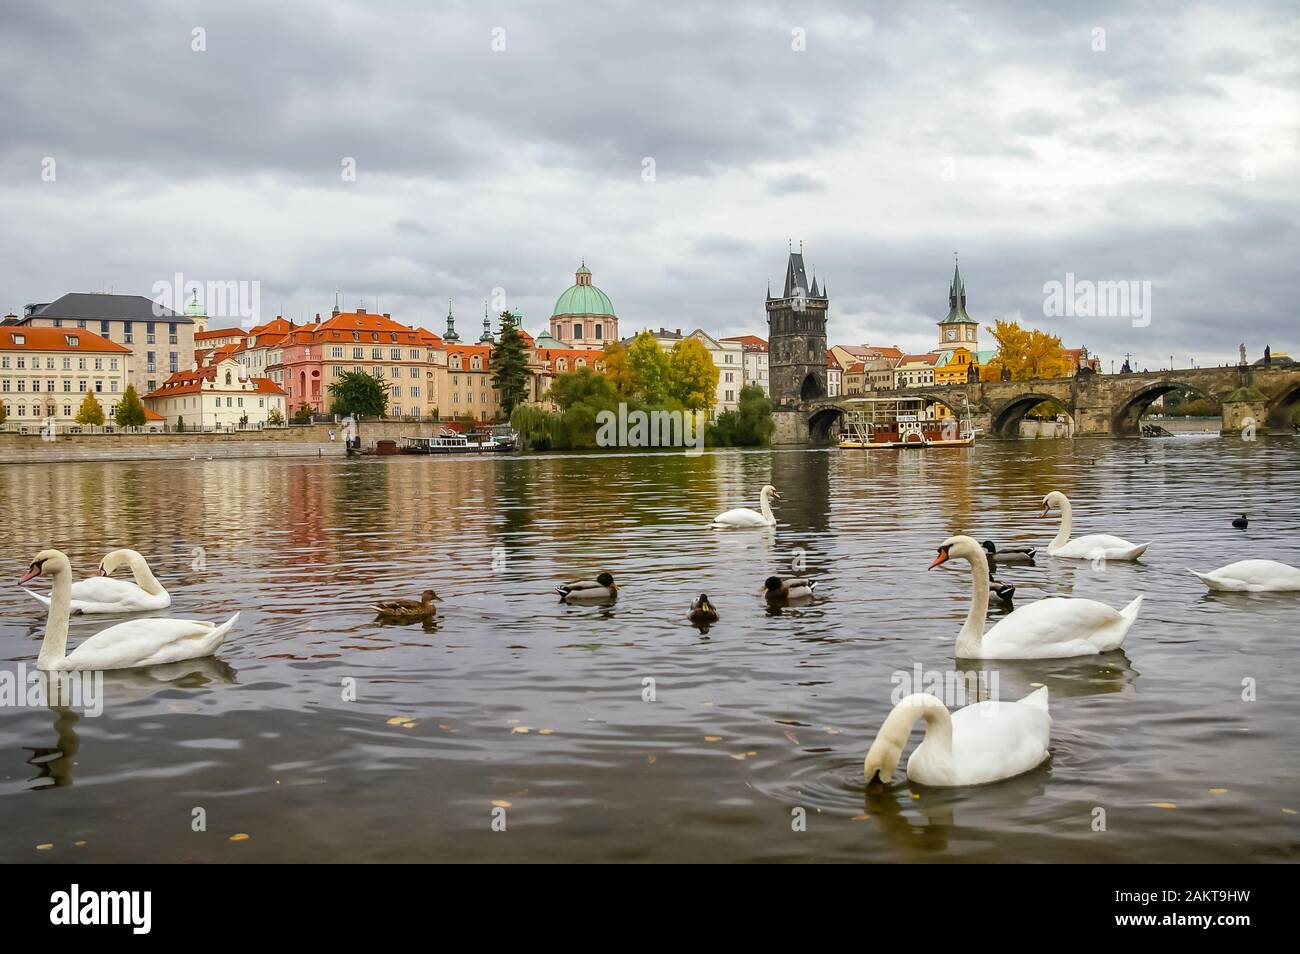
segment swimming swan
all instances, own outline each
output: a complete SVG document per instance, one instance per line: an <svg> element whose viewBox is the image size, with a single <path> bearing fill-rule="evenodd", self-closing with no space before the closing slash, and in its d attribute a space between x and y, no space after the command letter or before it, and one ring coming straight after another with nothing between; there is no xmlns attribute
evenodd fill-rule
<svg viewBox="0 0 1300 954"><path fill-rule="evenodd" d="M938 566L952 558L965 559L971 564L974 592L968 616L957 638L955 652L956 658L993 659L1057 658L1091 655L1118 649L1137 616L1142 600L1141 594L1119 611L1104 603L1088 599L1052 597L1019 607L985 632L989 595L988 569L984 550L970 536L958 535L944 541L929 568Z"/></svg>
<svg viewBox="0 0 1300 954"><path fill-rule="evenodd" d="M1272 560L1252 559L1235 562L1203 574L1189 569L1211 590L1246 592L1271 592L1300 591L1300 569Z"/></svg>
<svg viewBox="0 0 1300 954"><path fill-rule="evenodd" d="M175 662L212 655L238 619L238 612L221 625L200 621L150 617L132 620L112 626L84 640L70 653L66 653L72 587L70 562L62 552L50 549L39 552L18 584L24 584L39 576L52 577L52 589L45 635L37 661L40 670L110 670Z"/></svg>
<svg viewBox="0 0 1300 954"><path fill-rule="evenodd" d="M912 781L931 786L963 786L985 784L1019 775L1038 766L1049 757L1051 718L1048 711L1048 691L1045 685L1016 702L982 701L950 713L938 698L925 692L908 695L890 712L864 759L864 775L868 786L877 780L888 783L898 765L915 721L923 717L927 723L924 739L911 754L906 765L906 775Z"/></svg>
<svg viewBox="0 0 1300 954"><path fill-rule="evenodd" d="M770 506L771 498L781 499L781 496L772 485L767 485L762 488L760 495L760 505L761 513L747 508L739 508L727 511L714 517L712 527L756 527L775 526L776 521Z"/></svg>
<svg viewBox="0 0 1300 954"><path fill-rule="evenodd" d="M1049 555L1062 558L1095 560L1100 559L1112 561L1130 561L1138 559L1151 544L1147 543L1138 545L1118 537L1104 534L1089 535L1070 540L1072 525L1070 502L1063 493L1052 491L1043 498L1043 518L1053 509L1058 507L1062 513L1060 529L1046 550Z"/></svg>
<svg viewBox="0 0 1300 954"><path fill-rule="evenodd" d="M144 557L137 551L130 549L118 549L106 554L99 566L100 575L75 582L71 587L70 611L88 614L127 613L167 608L171 603L170 596L151 571ZM134 583L112 578L112 572L123 566L130 566L134 577ZM24 591L48 607L51 598L24 588Z"/></svg>

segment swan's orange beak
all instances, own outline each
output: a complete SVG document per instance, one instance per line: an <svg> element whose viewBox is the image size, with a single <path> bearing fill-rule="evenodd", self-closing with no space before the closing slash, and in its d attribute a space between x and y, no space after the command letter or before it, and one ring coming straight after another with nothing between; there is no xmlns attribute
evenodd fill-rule
<svg viewBox="0 0 1300 954"><path fill-rule="evenodd" d="M23 585L34 579L40 575L41 569L37 564L32 564L24 575L18 580L17 585Z"/></svg>
<svg viewBox="0 0 1300 954"><path fill-rule="evenodd" d="M771 496L776 499L781 499L781 494L774 489L772 492Z"/></svg>
<svg viewBox="0 0 1300 954"><path fill-rule="evenodd" d="M1046 517L1049 515L1051 508L1050 504L1044 502L1041 517Z"/></svg>
<svg viewBox="0 0 1300 954"><path fill-rule="evenodd" d="M927 568L928 569L932 569L937 566L942 564L948 560L949 556L947 548L941 547L937 550L937 555Z"/></svg>

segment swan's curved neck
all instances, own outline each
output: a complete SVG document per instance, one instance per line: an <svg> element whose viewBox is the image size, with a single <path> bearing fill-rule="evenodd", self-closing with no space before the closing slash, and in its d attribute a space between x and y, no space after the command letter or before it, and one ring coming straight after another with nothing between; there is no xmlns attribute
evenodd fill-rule
<svg viewBox="0 0 1300 954"><path fill-rule="evenodd" d="M138 553L131 553L128 559L135 581L140 588L151 595L157 596L165 593L164 589L152 572L143 556Z"/></svg>
<svg viewBox="0 0 1300 954"><path fill-rule="evenodd" d="M952 726L950 714L940 700L928 694L918 693L904 698L890 713L877 736L873 748L881 744L897 751L895 761L901 760L901 754L917 718L924 718L926 723L925 743L929 757L950 762L952 757Z"/></svg>
<svg viewBox="0 0 1300 954"><path fill-rule="evenodd" d="M1060 548L1068 542L1072 531L1071 503L1066 499L1062 499L1060 504L1061 514L1061 521L1058 532L1051 545L1052 549Z"/></svg>
<svg viewBox="0 0 1300 954"><path fill-rule="evenodd" d="M979 658L988 607L990 591L989 582L990 573L987 559L982 548L977 548L972 555L966 556L972 568L973 588L972 600L967 618L959 634L956 645L956 656L966 658Z"/></svg>
<svg viewBox="0 0 1300 954"><path fill-rule="evenodd" d="M764 493L760 495L760 507L761 513L765 521L769 523L774 523L774 517L770 505L770 499L768 494Z"/></svg>
<svg viewBox="0 0 1300 954"><path fill-rule="evenodd" d="M53 575L51 599L47 616L46 631L38 657L37 666L41 670L51 669L66 656L66 649L68 637L71 596L71 581L69 572L60 572Z"/></svg>

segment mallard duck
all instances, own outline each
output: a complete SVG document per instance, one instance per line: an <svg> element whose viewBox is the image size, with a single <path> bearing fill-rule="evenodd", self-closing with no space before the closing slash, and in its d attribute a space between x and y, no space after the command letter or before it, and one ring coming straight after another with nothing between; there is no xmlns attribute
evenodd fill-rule
<svg viewBox="0 0 1300 954"><path fill-rule="evenodd" d="M998 563L1004 564L1021 563L1033 563L1037 548L1023 545L1010 545L999 548L991 541L986 540L981 545L989 556L991 563L994 559Z"/></svg>
<svg viewBox="0 0 1300 954"><path fill-rule="evenodd" d="M1237 529L1247 529L1249 524L1247 516L1244 512L1240 517L1232 520L1232 526Z"/></svg>
<svg viewBox="0 0 1300 954"><path fill-rule="evenodd" d="M777 576L771 576L765 580L760 590L765 593L766 598L770 603L781 605L810 599L817 584L816 581L800 578L792 578L785 580Z"/></svg>
<svg viewBox="0 0 1300 954"><path fill-rule="evenodd" d="M990 575L990 589L993 595L997 597L1003 603L1011 604L1013 600L1015 592L1015 586L1012 584L1003 583L997 580Z"/></svg>
<svg viewBox="0 0 1300 954"><path fill-rule="evenodd" d="M690 622L698 626L707 626L718 621L719 615L706 594L701 593L698 598L692 601L688 618Z"/></svg>
<svg viewBox="0 0 1300 954"><path fill-rule="evenodd" d="M613 577L609 572L602 572L593 580L584 580L574 581L562 584L557 587L563 601L612 601L617 599L618 589Z"/></svg>
<svg viewBox="0 0 1300 954"><path fill-rule="evenodd" d="M420 600L398 599L372 604L372 609L380 616L392 619L406 619L415 620L429 617L436 614L436 607L432 604L443 601L432 589L424 591Z"/></svg>

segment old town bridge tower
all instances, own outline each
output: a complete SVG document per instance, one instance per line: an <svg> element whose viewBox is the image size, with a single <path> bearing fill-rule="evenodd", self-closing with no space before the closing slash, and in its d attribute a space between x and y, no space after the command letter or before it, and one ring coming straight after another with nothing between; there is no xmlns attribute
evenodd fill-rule
<svg viewBox="0 0 1300 954"><path fill-rule="evenodd" d="M790 250L783 292L780 297L773 297L769 286L766 303L769 344L769 388L775 408L788 407L826 396L827 358L826 328L828 301L825 285L818 287L815 272L810 284L806 274L801 245L799 253Z"/></svg>

